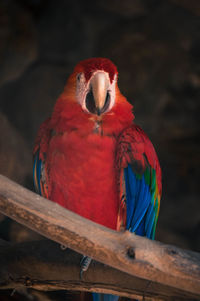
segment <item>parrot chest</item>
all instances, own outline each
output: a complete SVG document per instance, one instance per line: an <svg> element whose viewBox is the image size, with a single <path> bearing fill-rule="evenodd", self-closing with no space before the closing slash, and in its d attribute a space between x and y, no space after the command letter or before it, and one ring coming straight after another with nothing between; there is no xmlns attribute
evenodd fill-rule
<svg viewBox="0 0 200 301"><path fill-rule="evenodd" d="M115 155L116 139L108 136L101 136L97 134L91 134L87 136L81 136L75 131L61 136L54 136L50 144L49 153L50 159L47 161L51 163L49 167L50 183L51 190L50 195L50 199L58 203L66 208L75 212L84 217L94 221L115 230L117 226L117 219L119 208L119 200L116 171L115 166Z"/></svg>

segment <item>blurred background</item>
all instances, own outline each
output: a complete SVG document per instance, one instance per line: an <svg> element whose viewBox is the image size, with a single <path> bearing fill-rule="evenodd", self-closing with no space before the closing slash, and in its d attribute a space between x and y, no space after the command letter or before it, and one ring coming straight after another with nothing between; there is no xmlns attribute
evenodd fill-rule
<svg viewBox="0 0 200 301"><path fill-rule="evenodd" d="M200 251L200 186L199 182L200 162L200 2L196 0L124 0L83 1L79 0L68 1L64 0L0 0L0 173L33 190L32 177L32 150L36 134L40 124L51 114L55 101L62 91L68 77L76 63L83 59L100 56L109 58L117 65L119 73L119 86L121 91L134 106L135 120L146 132L156 148L163 171L163 195L156 237L159 241L195 251ZM0 238L16 242L39 238L37 234L0 215Z"/></svg>

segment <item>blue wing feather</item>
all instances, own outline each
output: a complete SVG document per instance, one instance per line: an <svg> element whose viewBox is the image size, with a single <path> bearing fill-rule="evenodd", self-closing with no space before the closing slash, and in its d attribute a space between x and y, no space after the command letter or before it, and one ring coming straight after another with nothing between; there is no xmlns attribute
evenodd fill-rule
<svg viewBox="0 0 200 301"><path fill-rule="evenodd" d="M153 240L155 232L155 226L157 215L157 209L155 205L157 200L157 198L155 202L156 192L156 182L153 178L149 182L145 178L145 174L138 175L133 171L132 167L129 163L128 166L124 170L124 177L125 181L127 214L126 221L126 229L139 235L148 237ZM151 168L150 170L149 166L147 171L150 174L155 176L155 174L151 172Z"/></svg>
<svg viewBox="0 0 200 301"><path fill-rule="evenodd" d="M36 158L34 158L33 165L33 178L35 190L37 191L37 182L35 174L36 174Z"/></svg>
<svg viewBox="0 0 200 301"><path fill-rule="evenodd" d="M128 165L128 167L124 169L125 182L126 192L126 196L127 216L126 229L130 230L132 232L137 232L138 227L140 227L139 231L140 235L145 235L145 225L141 226L141 223L149 207L151 200L151 196L150 189L148 185L145 181L145 179L144 175L140 178L136 177L136 175L133 171L131 165ZM143 234L141 230L141 229L143 229Z"/></svg>
<svg viewBox="0 0 200 301"><path fill-rule="evenodd" d="M38 155L37 169L37 173L38 185L40 196L41 194L41 180L40 182L41 174L41 165L42 163L40 159L39 160L39 156Z"/></svg>
<svg viewBox="0 0 200 301"><path fill-rule="evenodd" d="M133 231L134 233L143 218L146 212L149 205L149 193L148 195L149 190L148 186L145 184L144 175L141 180L137 180L140 181L140 190L138 194L137 205L135 211L135 213L133 217Z"/></svg>
<svg viewBox="0 0 200 301"><path fill-rule="evenodd" d="M42 175L43 163L41 159L39 157L39 150L35 153L34 157L33 168L33 174L34 186L37 193L44 196L44 197L48 197L46 195L46 190L44 190L44 185L45 185L42 181Z"/></svg>
<svg viewBox="0 0 200 301"><path fill-rule="evenodd" d="M151 223L154 213L154 207L152 203L151 203L149 207L149 209L147 213L145 227L145 231L147 232L150 222Z"/></svg>
<svg viewBox="0 0 200 301"><path fill-rule="evenodd" d="M126 202L127 212L129 212L129 214L127 214L127 218L126 227L128 230L131 226L131 223L132 217L134 213L135 208L135 204L137 189L137 181L135 176L132 172L131 174L128 166L124 171L125 180L126 192Z"/></svg>
<svg viewBox="0 0 200 301"><path fill-rule="evenodd" d="M146 228L146 235L147 237L152 239L153 238L152 235L152 231L155 219L156 213L153 205L151 203L149 210L150 212L151 210L151 214L149 216L149 221L145 228Z"/></svg>
<svg viewBox="0 0 200 301"><path fill-rule="evenodd" d="M142 236L144 236L145 230L145 226L144 219L142 220L141 221L137 228L135 232L135 234Z"/></svg>
<svg viewBox="0 0 200 301"><path fill-rule="evenodd" d="M37 151L34 157L33 172L33 176L35 191L36 189L37 193L41 194L40 175L41 177L41 160L39 158L39 151Z"/></svg>

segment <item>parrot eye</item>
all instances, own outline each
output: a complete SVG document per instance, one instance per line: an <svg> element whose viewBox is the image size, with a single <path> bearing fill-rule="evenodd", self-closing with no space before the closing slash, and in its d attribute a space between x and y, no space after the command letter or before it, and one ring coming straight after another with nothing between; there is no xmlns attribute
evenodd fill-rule
<svg viewBox="0 0 200 301"><path fill-rule="evenodd" d="M81 74L80 72L77 76L77 81L79 82L81 78Z"/></svg>

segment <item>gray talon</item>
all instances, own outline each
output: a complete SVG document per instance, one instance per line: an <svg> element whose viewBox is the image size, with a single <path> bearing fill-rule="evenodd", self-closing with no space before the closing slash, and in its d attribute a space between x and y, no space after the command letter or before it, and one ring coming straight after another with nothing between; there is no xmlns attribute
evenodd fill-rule
<svg viewBox="0 0 200 301"><path fill-rule="evenodd" d="M83 256L81 260L80 265L81 269L80 270L80 278L82 281L83 274L86 270L87 271L92 260L93 259L87 256Z"/></svg>

